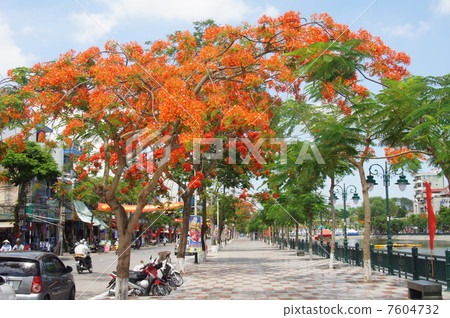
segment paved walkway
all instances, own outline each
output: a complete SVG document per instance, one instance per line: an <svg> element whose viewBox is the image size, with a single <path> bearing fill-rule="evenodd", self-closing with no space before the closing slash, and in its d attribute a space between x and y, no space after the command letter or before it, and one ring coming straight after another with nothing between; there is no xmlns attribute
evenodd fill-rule
<svg viewBox="0 0 450 318"><path fill-rule="evenodd" d="M404 300L408 299L407 280L393 276L389 276L373 271L373 282L364 284L362 268L338 262L333 270L328 270L329 260L314 255L312 262L308 256L297 256L295 250L281 250L260 241L251 241L245 238L240 238L227 245L218 252L209 254L206 261L199 264L187 263L186 268L185 281L184 285L162 299L210 299L223 300L227 299L250 300L330 300L363 299L372 300L383 299ZM444 299L450 299L450 292L443 292ZM139 297L139 299L155 299L155 297Z"/></svg>

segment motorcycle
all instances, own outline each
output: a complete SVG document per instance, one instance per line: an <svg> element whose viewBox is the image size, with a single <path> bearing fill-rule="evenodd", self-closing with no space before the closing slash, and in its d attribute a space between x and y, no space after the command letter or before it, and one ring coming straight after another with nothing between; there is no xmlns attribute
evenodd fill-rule
<svg viewBox="0 0 450 318"><path fill-rule="evenodd" d="M169 285L175 289L183 284L183 279L181 275L170 262L170 251L164 251L158 253L158 262L162 264L162 266L160 269L162 275L162 279L166 281Z"/></svg>
<svg viewBox="0 0 450 318"><path fill-rule="evenodd" d="M169 294L172 290L165 281L158 277L158 270L162 267L162 263L157 264L151 263L144 265L139 265L140 270L129 270L128 291L128 296L146 296L150 295L159 296L165 296ZM117 275L115 271L110 275L111 279L107 287L108 295L111 296L115 295L115 291Z"/></svg>
<svg viewBox="0 0 450 318"><path fill-rule="evenodd" d="M100 246L100 244L97 240L96 242L94 242L89 245L90 253L99 253L103 252L103 246Z"/></svg>
<svg viewBox="0 0 450 318"><path fill-rule="evenodd" d="M131 245L131 249L132 248L135 250L139 250L141 245L141 243L139 239L137 239L133 241Z"/></svg>
<svg viewBox="0 0 450 318"><path fill-rule="evenodd" d="M74 256L78 273L81 274L82 274L84 270L88 270L90 274L93 270L91 257L89 255L85 256L84 254L75 254Z"/></svg>

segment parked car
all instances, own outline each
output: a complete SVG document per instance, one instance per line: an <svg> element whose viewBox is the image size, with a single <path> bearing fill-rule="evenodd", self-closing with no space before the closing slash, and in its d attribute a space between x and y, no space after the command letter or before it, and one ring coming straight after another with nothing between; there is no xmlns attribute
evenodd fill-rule
<svg viewBox="0 0 450 318"><path fill-rule="evenodd" d="M54 254L50 252L38 251L13 251L0 253L0 275L6 277L8 283L14 290L16 294L16 299L42 299L46 300L53 299L67 299L71 300L75 299L76 288L72 273L72 267L66 265Z"/></svg>
<svg viewBox="0 0 450 318"><path fill-rule="evenodd" d="M189 237L187 240L186 246L185 255L191 255L189 241ZM174 247L174 255L177 255L179 247L179 239L177 239L175 244Z"/></svg>
<svg viewBox="0 0 450 318"><path fill-rule="evenodd" d="M4 276L0 276L0 300L12 300L16 299L16 297L14 289L8 284L7 285L7 280Z"/></svg>

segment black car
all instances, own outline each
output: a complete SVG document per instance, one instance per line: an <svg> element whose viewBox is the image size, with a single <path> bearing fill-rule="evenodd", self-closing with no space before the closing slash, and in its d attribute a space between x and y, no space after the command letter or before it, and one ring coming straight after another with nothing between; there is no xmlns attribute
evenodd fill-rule
<svg viewBox="0 0 450 318"><path fill-rule="evenodd" d="M13 251L9 252L4 252L0 253L0 275L6 278L7 283L13 288L16 294L16 299L59 299L74 300L76 291L74 279L71 273L73 269L69 266L65 266L61 260L53 253L40 251Z"/></svg>

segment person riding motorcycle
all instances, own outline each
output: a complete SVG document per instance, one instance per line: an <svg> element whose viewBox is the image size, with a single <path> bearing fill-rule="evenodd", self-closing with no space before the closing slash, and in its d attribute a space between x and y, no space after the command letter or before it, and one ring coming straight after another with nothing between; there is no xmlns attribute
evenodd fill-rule
<svg viewBox="0 0 450 318"><path fill-rule="evenodd" d="M86 242L83 238L80 242L80 244L76 245L75 250L74 248L75 255L80 254L84 255L83 261L84 261L88 268L91 264L91 259L90 254L89 256L90 251L89 247L85 244Z"/></svg>

